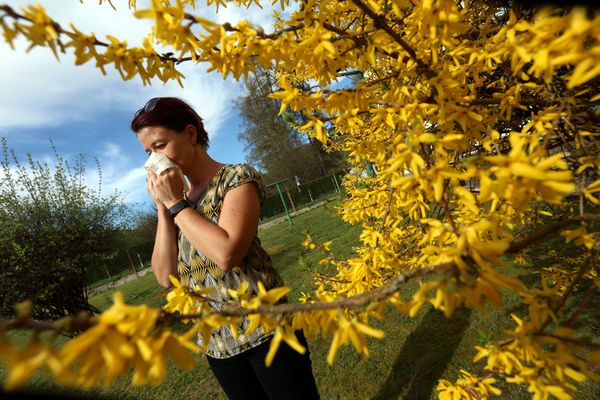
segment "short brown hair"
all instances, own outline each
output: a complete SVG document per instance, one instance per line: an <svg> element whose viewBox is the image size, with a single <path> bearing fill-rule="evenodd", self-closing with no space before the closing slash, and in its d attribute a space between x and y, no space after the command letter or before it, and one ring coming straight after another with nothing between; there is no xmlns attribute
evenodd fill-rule
<svg viewBox="0 0 600 400"><path fill-rule="evenodd" d="M197 135L196 139L198 144L202 145L206 150L209 145L208 135L204 128L202 119L192 107L188 103L181 99L173 97L161 97L149 100L146 105L137 111L131 123L131 130L137 134L142 128L150 126L158 126L178 132L183 131L187 125L193 125L196 129Z"/></svg>

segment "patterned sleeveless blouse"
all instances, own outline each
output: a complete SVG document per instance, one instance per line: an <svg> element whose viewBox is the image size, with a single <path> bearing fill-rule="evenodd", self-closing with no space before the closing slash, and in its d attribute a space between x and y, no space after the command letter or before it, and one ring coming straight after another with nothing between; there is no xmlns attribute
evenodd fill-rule
<svg viewBox="0 0 600 400"><path fill-rule="evenodd" d="M247 254L241 263L227 272L222 271L216 264L194 248L179 230L178 237L178 273L182 284L192 288L214 288L215 291L207 295L216 301L208 303L216 312L224 309L222 302L230 300L228 289L237 290L240 284L246 281L255 296L258 292L257 282L261 281L267 290L284 285L281 277L273 267L270 257L262 247L258 235L253 239ZM195 205L195 210L213 223L217 225L226 192L249 182L255 182L258 188L261 204L266 196L261 176L251 167L244 164L224 165L210 181L204 193ZM236 341L229 326L224 326L213 331L208 344L207 355L216 358L228 358L261 344L270 338L260 327L247 336L243 333L250 322L245 317L238 326L238 337ZM202 338L199 334L198 343L202 348Z"/></svg>

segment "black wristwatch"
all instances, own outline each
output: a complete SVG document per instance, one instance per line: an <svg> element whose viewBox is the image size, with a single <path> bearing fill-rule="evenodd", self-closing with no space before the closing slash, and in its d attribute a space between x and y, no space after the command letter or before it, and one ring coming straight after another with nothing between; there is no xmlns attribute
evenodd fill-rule
<svg viewBox="0 0 600 400"><path fill-rule="evenodd" d="M190 207L190 204L187 199L182 199L176 203L172 206L168 208L168 212L173 219L179 212L185 208Z"/></svg>

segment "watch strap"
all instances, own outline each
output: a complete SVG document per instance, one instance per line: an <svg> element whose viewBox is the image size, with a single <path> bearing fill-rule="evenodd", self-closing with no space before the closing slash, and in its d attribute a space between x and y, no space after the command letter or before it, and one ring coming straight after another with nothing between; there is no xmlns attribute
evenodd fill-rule
<svg viewBox="0 0 600 400"><path fill-rule="evenodd" d="M186 199L182 199L176 203L172 206L168 208L168 212L173 219L179 212L188 207L190 207L190 203Z"/></svg>

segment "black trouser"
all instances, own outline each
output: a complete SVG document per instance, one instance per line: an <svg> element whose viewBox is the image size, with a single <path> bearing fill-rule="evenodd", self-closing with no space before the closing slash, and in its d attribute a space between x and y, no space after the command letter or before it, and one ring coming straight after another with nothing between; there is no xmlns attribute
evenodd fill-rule
<svg viewBox="0 0 600 400"><path fill-rule="evenodd" d="M242 399L253 400L269 399L274 400L290 400L294 399L303 400L320 399L312 372L310 357L306 340L302 332L298 331L296 335L300 343L307 348L305 354L298 353L282 341L273 362L268 369L265 365L265 360L271 342L270 340L258 346L233 357L222 359L207 357L210 367L229 399L234 400Z"/></svg>

